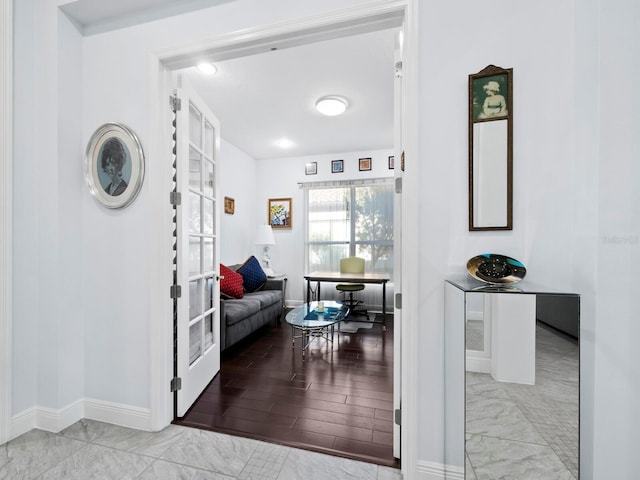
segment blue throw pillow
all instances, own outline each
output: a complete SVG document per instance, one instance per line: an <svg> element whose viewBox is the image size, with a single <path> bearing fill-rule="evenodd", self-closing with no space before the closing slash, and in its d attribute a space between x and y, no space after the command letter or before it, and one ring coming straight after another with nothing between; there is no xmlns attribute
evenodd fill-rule
<svg viewBox="0 0 640 480"><path fill-rule="evenodd" d="M237 272L241 274L243 278L243 287L246 292L254 292L261 288L266 282L267 278L258 261L254 256L250 256L237 271Z"/></svg>

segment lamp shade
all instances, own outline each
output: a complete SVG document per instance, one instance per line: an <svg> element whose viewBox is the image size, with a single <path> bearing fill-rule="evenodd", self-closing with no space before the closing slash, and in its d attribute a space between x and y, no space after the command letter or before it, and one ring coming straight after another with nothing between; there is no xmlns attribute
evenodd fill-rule
<svg viewBox="0 0 640 480"><path fill-rule="evenodd" d="M272 229L270 225L261 225L258 230L255 243L258 245L275 245L275 240Z"/></svg>

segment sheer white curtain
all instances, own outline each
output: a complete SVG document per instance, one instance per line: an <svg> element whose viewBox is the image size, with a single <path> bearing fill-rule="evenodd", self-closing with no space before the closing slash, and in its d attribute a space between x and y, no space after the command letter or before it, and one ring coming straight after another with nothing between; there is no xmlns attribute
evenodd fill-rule
<svg viewBox="0 0 640 480"><path fill-rule="evenodd" d="M305 254L307 271L339 271L339 259L348 256L357 256L365 259L365 272L383 272L393 275L393 182L387 179L367 180L355 182L336 182L303 184L307 214Z"/></svg>

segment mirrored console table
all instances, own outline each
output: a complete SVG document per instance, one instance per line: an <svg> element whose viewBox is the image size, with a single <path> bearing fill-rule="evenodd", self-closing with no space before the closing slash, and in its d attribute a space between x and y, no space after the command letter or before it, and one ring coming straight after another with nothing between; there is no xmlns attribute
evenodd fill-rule
<svg viewBox="0 0 640 480"><path fill-rule="evenodd" d="M579 385L578 344L579 326L579 295L550 289L524 280L514 284L490 285L466 276L447 279L444 288L445 352L445 454L447 468L460 476L474 468L484 469L483 474L518 476L518 464L517 452L509 453L509 444L517 441L519 445L529 442L541 451L539 462L540 474L547 468L553 469L545 473L557 476L540 478L566 478L577 478L579 444L578 439ZM575 426L575 458L565 458L566 445L554 445L554 438L544 438L536 432L536 422L522 413L526 408L518 404L520 397L533 399L540 397L540 403L555 404L553 395L559 395L558 404L569 410L556 413ZM477 451L489 445L497 451L483 453L484 457L506 455L495 465L471 466L466 450L471 447ZM570 375L559 370L574 356L576 362ZM549 370L562 382L548 391L542 389L555 380L547 377ZM547 335L555 350L538 352L541 343L547 342ZM541 378L543 386L536 385L537 376ZM466 388L470 379L474 386ZM570 382L575 373L575 385ZM465 478L475 478L473 472Z"/></svg>

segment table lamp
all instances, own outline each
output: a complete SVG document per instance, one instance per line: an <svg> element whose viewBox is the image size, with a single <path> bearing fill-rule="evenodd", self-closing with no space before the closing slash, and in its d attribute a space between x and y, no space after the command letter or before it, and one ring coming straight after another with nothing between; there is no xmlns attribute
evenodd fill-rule
<svg viewBox="0 0 640 480"><path fill-rule="evenodd" d="M271 261L270 246L275 244L275 240L271 226L266 224L260 226L257 233L256 242L255 240L256 245L263 245L263 253L262 257L263 269L267 276L273 276L273 270L270 263Z"/></svg>

